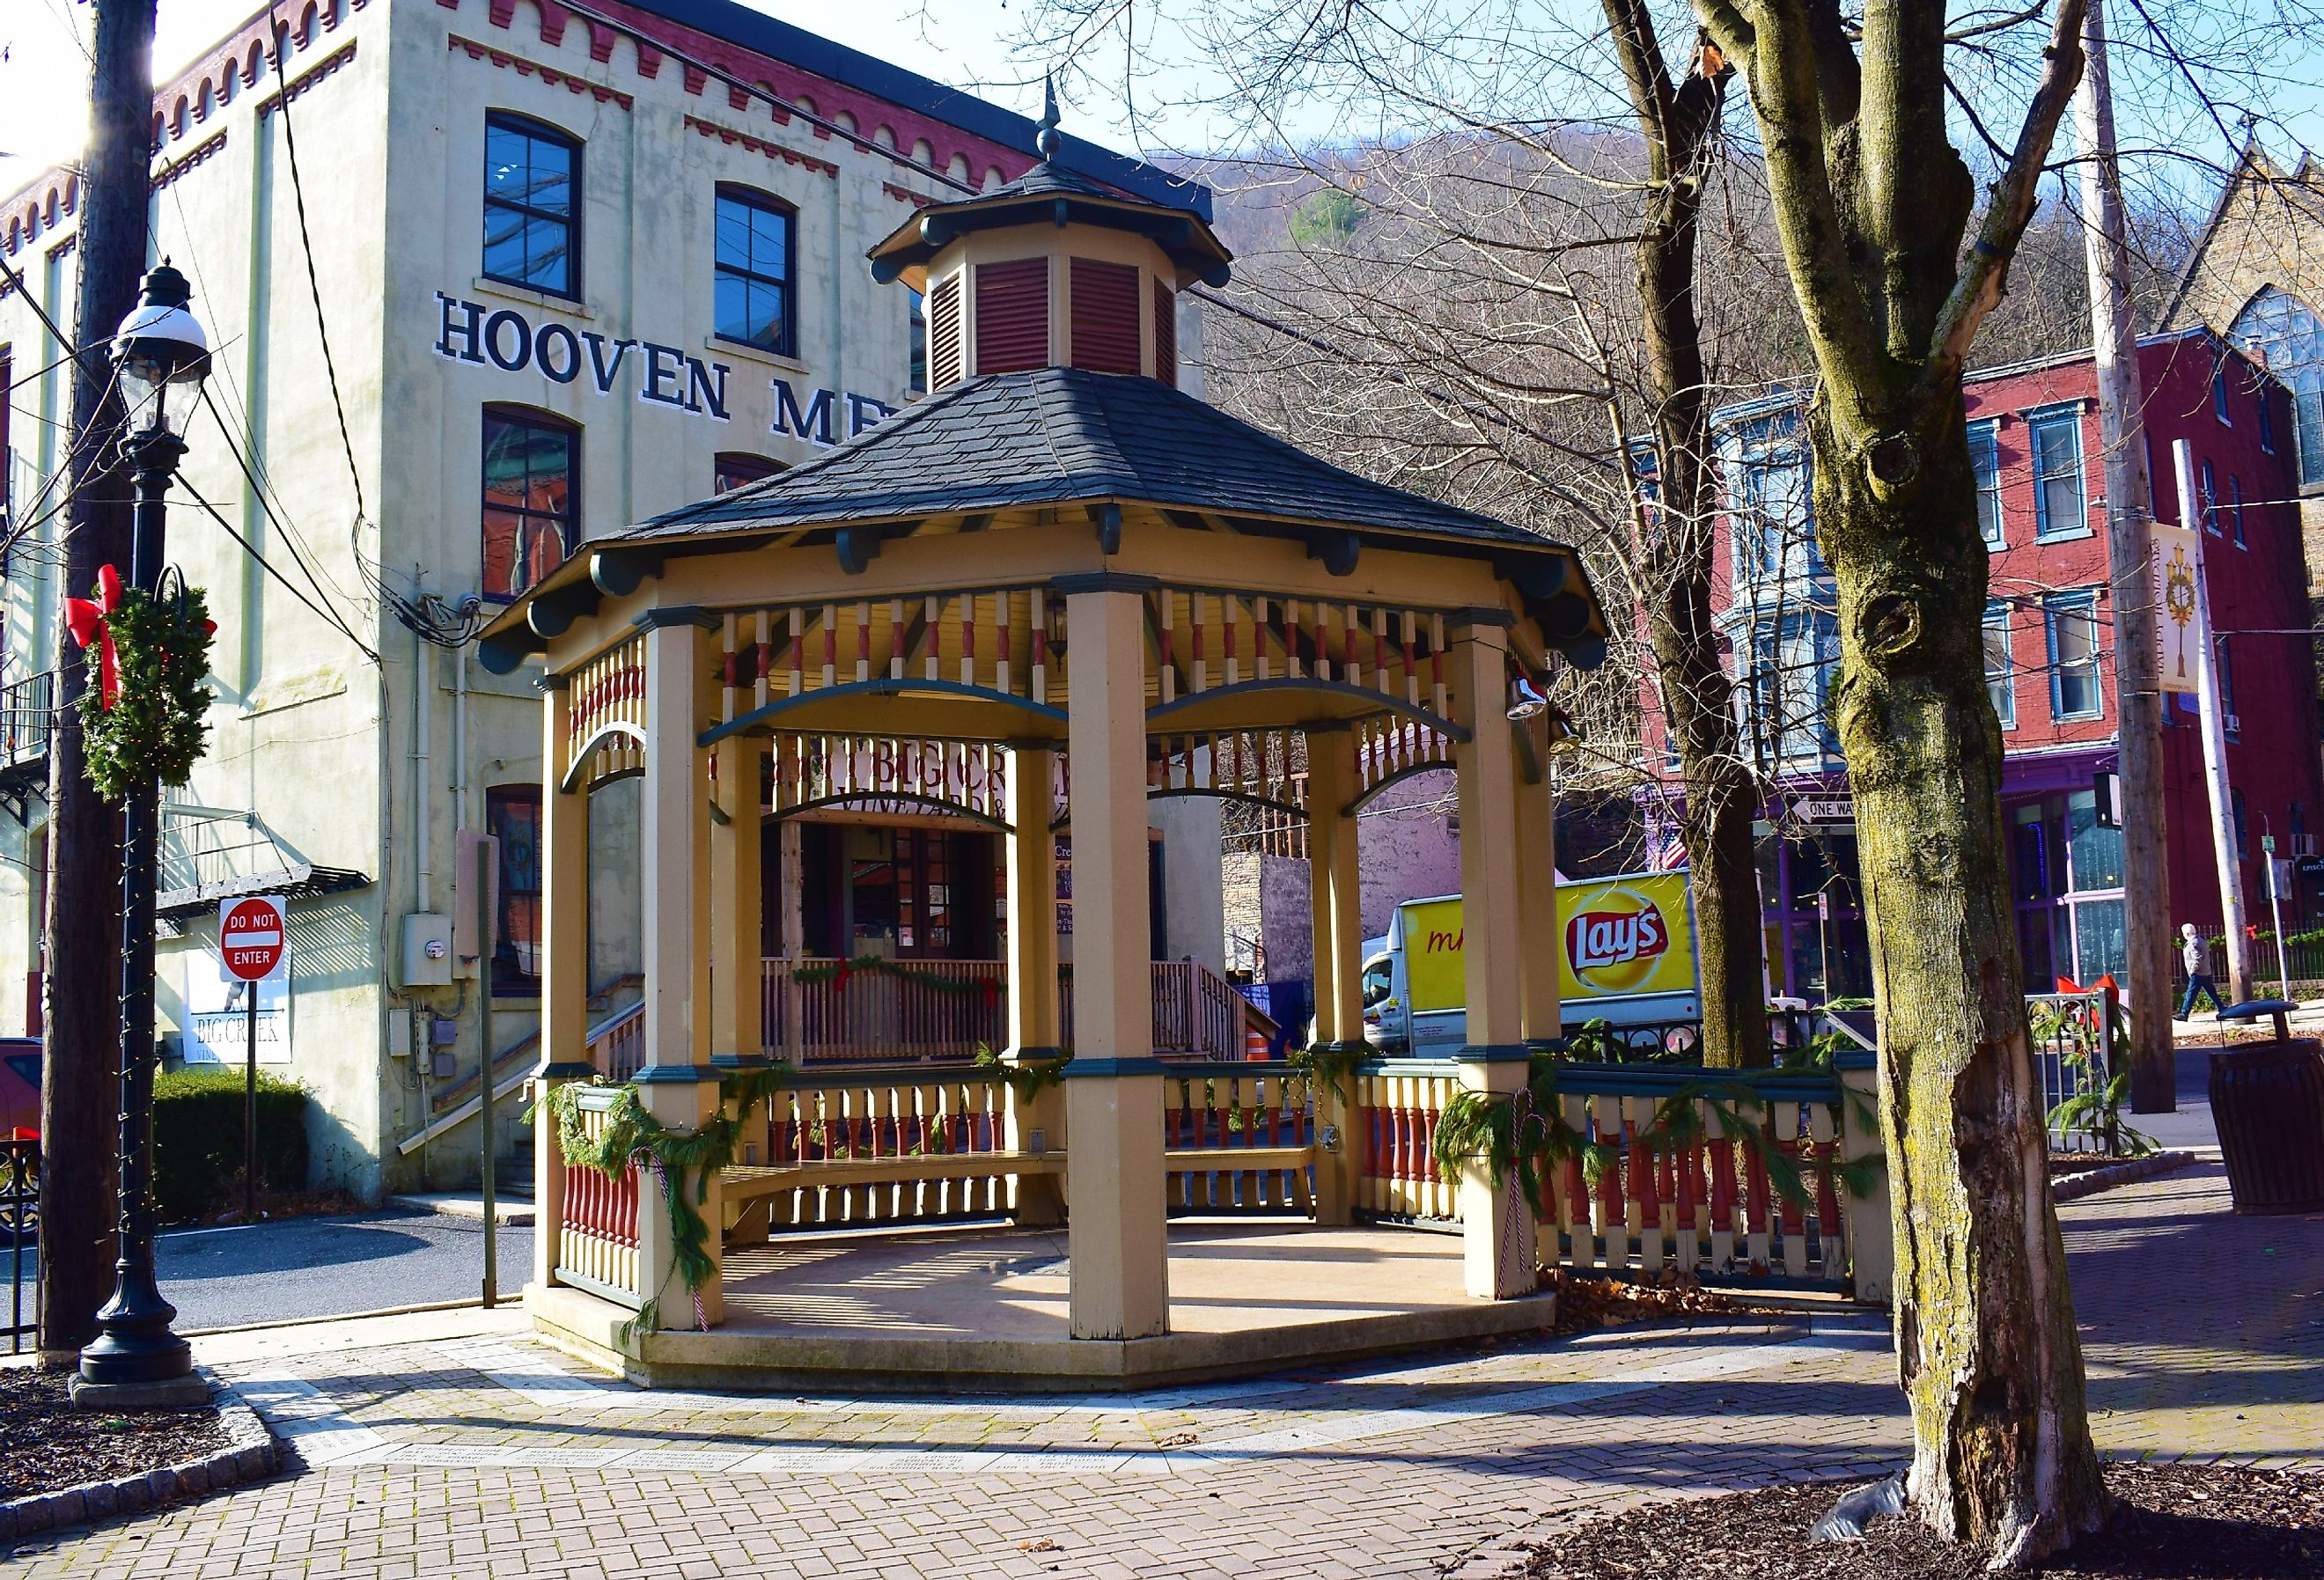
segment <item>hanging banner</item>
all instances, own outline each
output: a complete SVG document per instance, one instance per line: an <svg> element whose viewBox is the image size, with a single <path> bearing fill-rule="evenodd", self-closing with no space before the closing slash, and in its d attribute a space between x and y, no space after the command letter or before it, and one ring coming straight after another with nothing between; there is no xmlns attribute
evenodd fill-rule
<svg viewBox="0 0 2324 1580"><path fill-rule="evenodd" d="M2201 658L2195 624L2199 543L2194 531L2157 521L2151 524L2155 565L2153 592L2161 648L2159 675L2163 693L2196 694Z"/></svg>

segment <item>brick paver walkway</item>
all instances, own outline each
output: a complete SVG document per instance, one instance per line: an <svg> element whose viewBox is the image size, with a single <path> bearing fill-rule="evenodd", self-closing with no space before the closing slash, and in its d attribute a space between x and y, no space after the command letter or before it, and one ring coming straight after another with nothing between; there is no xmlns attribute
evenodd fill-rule
<svg viewBox="0 0 2324 1580"><path fill-rule="evenodd" d="M134 1520L20 1545L8 1569L37 1576L1492 1576L1511 1566L1517 1542L1562 1520L1655 1495L1884 1467L1898 1460L1906 1434L1882 1326L1852 1317L1624 1332L1121 1399L816 1400L643 1393L607 1382L524 1340L474 1339L236 1365L233 1379L300 1446L309 1473ZM2108 1451L2233 1455L2324 1469L2324 1220L2232 1218L2216 1164L2063 1209L2089 1354L2095 1428Z"/></svg>

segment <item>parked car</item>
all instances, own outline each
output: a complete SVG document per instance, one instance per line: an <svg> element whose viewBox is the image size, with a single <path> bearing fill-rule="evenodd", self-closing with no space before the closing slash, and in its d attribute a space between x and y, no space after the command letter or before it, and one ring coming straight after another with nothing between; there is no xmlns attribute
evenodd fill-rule
<svg viewBox="0 0 2324 1580"><path fill-rule="evenodd" d="M0 1132L19 1139L37 1136L41 1123L42 1044L39 1038L0 1037Z"/></svg>

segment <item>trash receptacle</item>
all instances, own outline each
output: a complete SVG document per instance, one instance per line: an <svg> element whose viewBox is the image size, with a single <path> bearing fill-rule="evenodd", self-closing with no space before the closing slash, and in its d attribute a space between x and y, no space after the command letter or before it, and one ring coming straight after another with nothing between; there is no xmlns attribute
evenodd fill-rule
<svg viewBox="0 0 2324 1580"><path fill-rule="evenodd" d="M2213 1052L2208 1091L2236 1213L2255 1215L2324 1211L2324 1046L2312 1039L2281 1039Z"/></svg>

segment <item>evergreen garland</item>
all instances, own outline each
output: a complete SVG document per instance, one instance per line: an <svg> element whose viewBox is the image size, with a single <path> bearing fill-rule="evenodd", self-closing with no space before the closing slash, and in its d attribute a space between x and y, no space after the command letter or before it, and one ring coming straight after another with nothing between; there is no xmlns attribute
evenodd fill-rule
<svg viewBox="0 0 2324 1580"><path fill-rule="evenodd" d="M1741 1142L1758 1158L1775 1197L1805 1211L1813 1202L1801 1162L1770 1140L1764 1123L1743 1115L1746 1105L1765 1113L1767 1103L1748 1085L1729 1080L1689 1082L1660 1103L1649 1122L1617 1141L1592 1141L1566 1121L1559 1103L1554 1061L1536 1058L1526 1087L1512 1095L1464 1090L1455 1094L1439 1116L1431 1146L1434 1160L1448 1178L1471 1161L1482 1161L1497 1187L1514 1171L1526 1197L1537 1213L1545 1207L1543 1170L1578 1159L1589 1187L1596 1188L1635 1139L1650 1156L1676 1153L1709 1140L1709 1127L1696 1104L1702 1102L1725 1141ZM1885 1156L1873 1154L1846 1162L1816 1160L1814 1169L1829 1173L1857 1198L1869 1195L1885 1166ZM1866 1118L1860 1100L1855 1100L1859 1123Z"/></svg>
<svg viewBox="0 0 2324 1580"><path fill-rule="evenodd" d="M644 1109L633 1083L616 1087L598 1137L586 1136L577 1095L588 1082L553 1086L525 1117L531 1123L544 1105L556 1123L560 1152L568 1167L587 1167L616 1180L628 1168L659 1166L664 1200L672 1233L674 1263L689 1291L697 1291L711 1281L716 1270L707 1249L710 1229L699 1208L706 1203L708 1182L732 1163L743 1124L754 1109L782 1086L788 1069L779 1065L744 1071L721 1079L722 1112L691 1132L667 1128ZM690 1201L683 1182L690 1169L696 1180Z"/></svg>
<svg viewBox="0 0 2324 1580"><path fill-rule="evenodd" d="M86 773L103 799L120 803L138 785L154 781L171 787L184 786L207 742L206 714L213 697L205 683L215 627L208 620L205 595L196 587L157 596L130 587L105 620L117 656L118 694L108 708L100 686L91 685L79 699Z"/></svg>
<svg viewBox="0 0 2324 1580"><path fill-rule="evenodd" d="M1027 1064L1012 1064L987 1045L979 1044L974 1059L979 1068L990 1072L1008 1087L1020 1106L1028 1106L1044 1088L1061 1084L1064 1066L1071 1055L1053 1060Z"/></svg>

